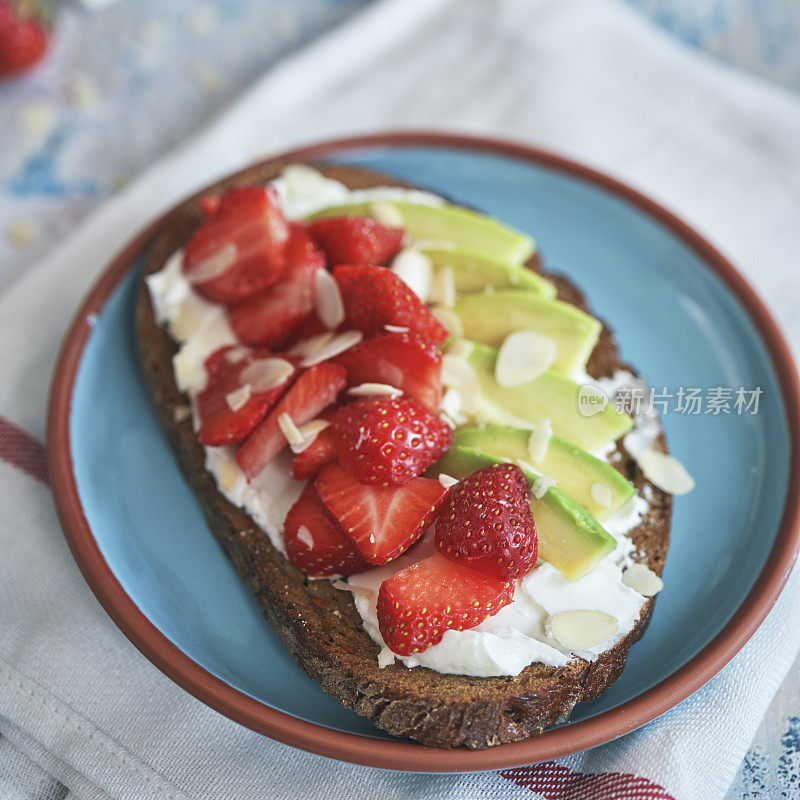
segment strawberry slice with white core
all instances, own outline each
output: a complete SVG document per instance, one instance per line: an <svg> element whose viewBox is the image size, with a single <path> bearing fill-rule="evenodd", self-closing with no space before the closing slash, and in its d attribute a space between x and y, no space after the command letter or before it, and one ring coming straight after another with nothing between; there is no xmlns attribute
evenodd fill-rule
<svg viewBox="0 0 800 800"><path fill-rule="evenodd" d="M336 462L325 467L318 476L315 483L320 499L330 515L336 520L363 559L373 565L383 565L397 557L419 539L435 515L437 506L446 491L437 480L418 477L401 486L379 486L362 484Z"/></svg>
<svg viewBox="0 0 800 800"><path fill-rule="evenodd" d="M377 614L380 630L385 642L393 652L407 657L440 642L447 629L464 630L475 627L513 600L514 583L485 575L435 554L401 570L383 582L378 593Z"/></svg>
<svg viewBox="0 0 800 800"><path fill-rule="evenodd" d="M272 411L255 429L239 448L235 458L249 480L254 479L287 444L287 440L282 430L279 420L286 413L295 426L299 427L312 420L336 400L338 394L346 384L346 372L341 366L329 363L323 363L308 369L300 375Z"/></svg>
<svg viewBox="0 0 800 800"><path fill-rule="evenodd" d="M307 328L312 320L318 324L314 311L316 295L316 273L325 267L324 258L301 227L293 223L286 249L287 266L285 275L279 283L266 291L251 297L230 310L230 323L238 339L249 345L261 345L279 349L295 339L299 328Z"/></svg>
<svg viewBox="0 0 800 800"><path fill-rule="evenodd" d="M334 267L333 275L339 286L345 308L345 326L362 330L367 336L384 332L386 325L404 327L424 337L434 344L440 344L448 338L448 333L418 296L390 269L378 266L362 266L346 264Z"/></svg>
<svg viewBox="0 0 800 800"><path fill-rule="evenodd" d="M363 571L370 567L358 555L352 544L337 525L329 516L322 505L313 484L309 483L287 515L284 525L284 540L288 558L293 565L313 577L326 577L334 575L346 575Z"/></svg>
<svg viewBox="0 0 800 800"><path fill-rule="evenodd" d="M442 356L441 351L422 336L414 333L404 331L385 333L363 341L335 358L336 363L342 364L347 370L349 386L355 386L367 383L387 384L401 390L405 396L415 399L434 411L438 411L441 399L441 384Z"/></svg>
<svg viewBox="0 0 800 800"><path fill-rule="evenodd" d="M194 405L199 425L198 438L204 445L219 446L240 442L258 425L288 386L295 371L294 366L286 360L273 357L269 351L264 349L258 350L237 346L226 346L214 352L205 362L207 381L205 388L196 396Z"/></svg>
<svg viewBox="0 0 800 800"><path fill-rule="evenodd" d="M187 277L197 291L213 301L228 304L238 303L278 283L287 269L286 246L289 235L289 227L278 205L275 193L270 187L233 187L221 197L217 207L205 218L186 245L183 260L183 269Z"/></svg>

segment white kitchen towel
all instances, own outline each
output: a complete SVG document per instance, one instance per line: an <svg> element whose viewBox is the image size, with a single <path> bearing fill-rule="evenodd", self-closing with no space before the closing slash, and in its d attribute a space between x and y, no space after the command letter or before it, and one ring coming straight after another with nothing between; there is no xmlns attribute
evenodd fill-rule
<svg viewBox="0 0 800 800"><path fill-rule="evenodd" d="M117 196L0 300L0 650L0 734L83 798L275 797L436 798L535 797L589 800L608 798L722 798L777 687L800 648L800 582L796 574L762 628L738 656L708 685L664 717L615 742L555 763L510 772L457 776L405 775L334 763L270 741L219 716L171 683L133 648L100 608L71 559L59 529L42 471L41 449L48 384L59 341L81 296L118 247L146 221L184 194L263 153L334 135L400 127L441 127L515 138L558 150L622 177L676 210L719 245L760 289L797 347L800 343L800 276L796 265L800 244L800 104L795 96L688 51L612 0L383 0L261 79L239 102L196 137Z"/></svg>

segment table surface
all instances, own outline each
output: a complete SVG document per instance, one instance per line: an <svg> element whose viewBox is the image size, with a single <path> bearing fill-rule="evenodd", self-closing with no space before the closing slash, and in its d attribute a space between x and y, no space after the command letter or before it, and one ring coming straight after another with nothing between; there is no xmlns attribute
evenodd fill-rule
<svg viewBox="0 0 800 800"><path fill-rule="evenodd" d="M29 76L0 85L0 293L77 226L92 210L231 102L254 79L282 57L358 10L370 0L187 0L121 0L94 14L73 3L59 8L56 42L48 59ZM626 0L687 44L795 90L800 90L800 3L788 0ZM790 672L766 716L727 799L800 797L800 662ZM71 793L10 745L0 731L0 796L7 798L74 798Z"/></svg>

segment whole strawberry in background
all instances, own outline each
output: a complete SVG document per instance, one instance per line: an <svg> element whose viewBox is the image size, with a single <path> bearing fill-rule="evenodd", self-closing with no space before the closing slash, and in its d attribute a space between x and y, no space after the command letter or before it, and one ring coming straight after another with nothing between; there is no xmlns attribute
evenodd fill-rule
<svg viewBox="0 0 800 800"><path fill-rule="evenodd" d="M41 60L49 48L52 16L52 8L40 0L0 0L0 78L13 77L31 68Z"/></svg>

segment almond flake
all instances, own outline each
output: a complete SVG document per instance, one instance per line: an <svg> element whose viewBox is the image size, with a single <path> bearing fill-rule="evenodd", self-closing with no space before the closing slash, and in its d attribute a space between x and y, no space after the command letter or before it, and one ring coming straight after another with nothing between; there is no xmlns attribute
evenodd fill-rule
<svg viewBox="0 0 800 800"><path fill-rule="evenodd" d="M695 481L680 461L671 456L648 448L640 452L636 459L646 478L663 491L676 495L682 495L691 491L695 485Z"/></svg>
<svg viewBox="0 0 800 800"><path fill-rule="evenodd" d="M509 334L504 341L499 350L495 366L495 379L500 386L511 387L522 385L535 379L545 372L554 362L557 352L556 344L551 338L532 330L521 330Z"/></svg>
<svg viewBox="0 0 800 800"><path fill-rule="evenodd" d="M305 440L301 432L297 427L290 415L284 411L278 417L277 422L285 438L290 445L299 445L303 444Z"/></svg>
<svg viewBox="0 0 800 800"><path fill-rule="evenodd" d="M326 331L311 337L298 341L287 351L289 355L296 355L304 357L311 356L318 352L332 340L335 334L333 331Z"/></svg>
<svg viewBox="0 0 800 800"><path fill-rule="evenodd" d="M613 496L610 488L604 484L600 483L593 483L590 488L591 497L599 506L610 509L613 501Z"/></svg>
<svg viewBox="0 0 800 800"><path fill-rule="evenodd" d="M176 424L179 424L187 420L191 415L191 408L187 405L182 404L174 407L173 412L173 419Z"/></svg>
<svg viewBox="0 0 800 800"><path fill-rule="evenodd" d="M372 202L369 207L370 216L378 222L383 225L391 227L404 227L404 219L401 213L397 207L389 203L383 202Z"/></svg>
<svg viewBox="0 0 800 800"><path fill-rule="evenodd" d="M448 489L460 482L453 477L443 473L440 473L438 477L440 484L443 488Z"/></svg>
<svg viewBox="0 0 800 800"><path fill-rule="evenodd" d="M301 363L301 367L309 367L332 358L349 349L360 342L363 338L363 332L356 330L349 330L341 333L332 338L326 345L313 354L305 357Z"/></svg>
<svg viewBox="0 0 800 800"><path fill-rule="evenodd" d="M35 238L37 234L37 229L35 223L31 220L27 219L23 219L12 223L5 231L5 237L7 242L14 247L21 248L28 246Z"/></svg>
<svg viewBox="0 0 800 800"><path fill-rule="evenodd" d="M309 549L313 548L314 542L310 532L306 526L300 525L297 531L297 539L305 545Z"/></svg>
<svg viewBox="0 0 800 800"><path fill-rule="evenodd" d="M236 412L245 406L251 395L251 385L246 383L238 389L227 394L225 397L226 402L231 411Z"/></svg>
<svg viewBox="0 0 800 800"><path fill-rule="evenodd" d="M240 478L243 474L239 468L237 462L232 458L224 458L217 464L216 477L219 487L223 493L228 494L232 492Z"/></svg>
<svg viewBox="0 0 800 800"><path fill-rule="evenodd" d="M255 360L241 371L240 380L245 384L249 384L252 392L257 393L270 391L282 385L294 374L295 368L291 363L281 358L268 358Z"/></svg>
<svg viewBox="0 0 800 800"><path fill-rule="evenodd" d="M349 394L362 397L383 396L387 396L393 398L399 397L403 394L402 390L388 384L378 383L364 383L347 389Z"/></svg>
<svg viewBox="0 0 800 800"><path fill-rule="evenodd" d="M225 359L229 364L237 363L245 358L250 352L250 348L243 346L234 346L225 352Z"/></svg>
<svg viewBox="0 0 800 800"><path fill-rule="evenodd" d="M404 333L409 332L409 328L405 326L400 326L387 324L383 326L387 332L394 333Z"/></svg>
<svg viewBox="0 0 800 800"><path fill-rule="evenodd" d="M528 441L528 452L533 463L538 465L545 459L553 431L550 419L546 418L541 420L534 430L532 431Z"/></svg>
<svg viewBox="0 0 800 800"><path fill-rule="evenodd" d="M320 320L327 329L335 329L345 320L345 311L344 304L338 284L331 274L325 269L318 269L315 276L315 309Z"/></svg>
<svg viewBox="0 0 800 800"><path fill-rule="evenodd" d="M430 292L430 300L447 308L451 308L455 303L456 298L455 275L453 269L448 266L436 272L434 277Z"/></svg>
<svg viewBox="0 0 800 800"><path fill-rule="evenodd" d="M652 597L663 589L663 580L645 565L640 563L635 563L625 570L622 576L622 580L624 584L638 593L645 597Z"/></svg>
<svg viewBox="0 0 800 800"><path fill-rule="evenodd" d="M428 300L431 289L432 275L431 263L427 256L414 247L402 249L393 260L390 267L393 272L424 302Z"/></svg>
<svg viewBox="0 0 800 800"><path fill-rule="evenodd" d="M319 419L314 419L299 428L299 431L304 440L297 444L290 444L290 448L294 454L303 452L313 443L320 431L330 426L330 424L327 420Z"/></svg>
<svg viewBox="0 0 800 800"><path fill-rule="evenodd" d="M537 499L542 499L549 489L556 486L556 481L552 477L545 475L541 475L534 482L531 488L531 490Z"/></svg>
<svg viewBox="0 0 800 800"><path fill-rule="evenodd" d="M596 646L607 640L617 632L619 624L616 618L608 614L593 610L571 610L558 613L550 617L546 623L546 629L563 647L572 652L584 651Z"/></svg>
<svg viewBox="0 0 800 800"><path fill-rule="evenodd" d="M225 273L234 262L237 256L237 249L235 243L229 242L211 255L196 265L188 274L188 278L191 283L198 284L214 279Z"/></svg>
<svg viewBox="0 0 800 800"><path fill-rule="evenodd" d="M430 308L431 314L440 322L450 335L454 339L458 340L463 339L464 335L463 323L458 315L450 309L440 306Z"/></svg>

